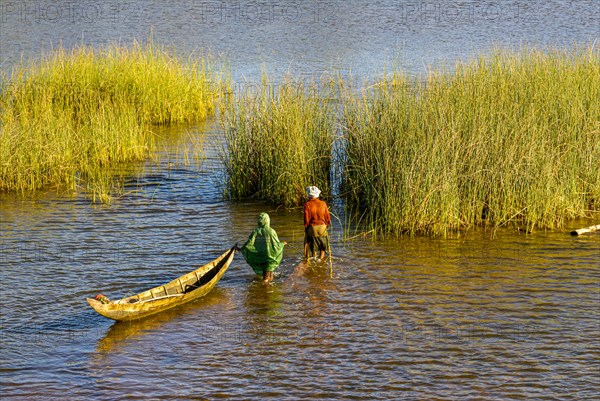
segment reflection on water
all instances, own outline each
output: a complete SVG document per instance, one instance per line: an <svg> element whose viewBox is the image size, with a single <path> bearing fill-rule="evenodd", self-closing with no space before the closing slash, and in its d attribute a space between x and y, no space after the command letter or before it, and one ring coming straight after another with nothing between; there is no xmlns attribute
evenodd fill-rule
<svg viewBox="0 0 600 401"><path fill-rule="evenodd" d="M3 392L16 398L65 393L78 398L118 398L126 392L134 397L230 399L290 398L299 399L396 399L400 394L412 399L431 399L441 394L454 399L514 399L543 398L545 394L574 394L566 399L597 392L595 362L600 355L593 339L597 337L597 309L599 236L572 237L566 232L521 235L506 231L491 239L488 233L473 232L457 239L408 238L378 242L363 239L345 243L334 242L333 279L326 264L314 263L300 275L296 274L301 252L288 248L274 284L265 286L238 255L215 290L199 301L134 323L113 323L85 309L84 299L106 283L108 275L88 274L89 288L77 279L84 267L75 263L61 269L56 260L23 261L55 274L38 275L37 286L46 290L39 292L18 286L10 305L3 299L3 311L19 308L21 315L2 316ZM123 258L119 265L92 260L86 266L93 271L111 270L114 284L134 292L172 269L159 263L171 258L173 265L187 257L178 241L147 258L157 263L145 265ZM215 217L198 206L199 222L181 227L167 219L158 221L167 233L184 230L186 236L197 235L204 219ZM278 216L282 232L290 232L298 222L297 216ZM1 273L14 278L17 265L9 265ZM234 206L242 219L244 204ZM192 387L170 386L184 381ZM247 217L253 227L255 210ZM238 236L248 231L230 228ZM104 225L89 229L107 231ZM176 213L166 207L166 217ZM35 309L26 308L28 302L35 304ZM63 293L78 295L64 299Z"/></svg>
<svg viewBox="0 0 600 401"><path fill-rule="evenodd" d="M216 156L218 134L213 121L202 126L165 129L159 144L160 159L130 169L124 195L112 205L92 205L80 195L60 195L50 192L26 197L0 194L0 378L2 395L10 399L220 399L327 400L451 399L455 400L600 399L598 387L598 305L600 234L571 237L568 232L599 221L575 221L563 231L538 232L528 235L503 228L494 233L476 230L451 239L405 238L377 242L362 237L343 242L339 222L334 222L332 278L327 264L314 264L300 273L297 269L302 255L303 227L301 209L283 210L259 203L230 203L221 200L218 186L224 184ZM97 45L112 39L144 38L152 26L157 40L183 49L208 48L230 55L233 79L259 77L261 62L276 73L295 69L301 76L313 77L332 70L351 71L362 78L378 72L401 52L398 63L412 74L429 64L446 64L466 55L488 51L492 42L510 47L526 43L561 46L597 40L599 13L596 1L462 2L361 1L288 3L303 10L296 21L285 21L280 13L258 24L239 14L219 15L211 2L122 2L114 15L115 2L41 2L29 0L2 4L1 69L51 43L62 41L66 47L82 40ZM94 313L84 299L101 292L114 299L144 291L213 259L235 243L245 241L261 211L267 211L280 238L289 242L273 286L264 286L239 255L214 290L200 300L138 322L114 323ZM89 14L66 14L85 3ZM238 11L258 3L240 1ZM203 146L202 156L196 159L195 143Z"/></svg>
<svg viewBox="0 0 600 401"><path fill-rule="evenodd" d="M159 314L150 316L146 318L134 321L122 322L114 322L103 337L98 341L97 350L100 353L107 353L114 352L120 347L126 346L132 341L137 341L140 336L161 330L162 326L167 326L170 321L189 315L201 316L204 310L218 304L226 304L228 301L229 294L225 291L216 287L212 292L199 300L167 310Z"/></svg>
<svg viewBox="0 0 600 401"><path fill-rule="evenodd" d="M490 232L475 230L450 239L404 238L376 242L362 236L346 242L334 234L332 264L313 262L302 268L302 210L276 210L261 203L231 203L220 201L213 182L217 159L209 146L200 167L160 168L139 178L141 184L153 188L129 194L110 206L92 206L83 199L43 194L29 198L3 196L0 245L1 377L3 394L16 399L70 398L121 399L125 393L134 398L195 399L430 399L438 397L453 399L539 399L554 393L573 400L597 394L598 299L600 234L570 237L570 229L591 225L591 221L574 222L562 232L538 232L528 235L507 229ZM273 285L263 285L239 254L215 289L203 299L137 322L114 323L94 313L84 299L101 292L113 299L134 294L175 277L218 256L235 242L243 242L255 225L258 212L267 210L281 239L290 241ZM335 221L334 233L343 232Z"/></svg>
<svg viewBox="0 0 600 401"><path fill-rule="evenodd" d="M278 327L278 320L281 319L284 312L283 304L284 300L282 291L280 286L263 284L259 279L255 279L248 287L248 290L244 300L244 321L238 328L240 340L249 345L255 345L260 346L274 341L279 332Z"/></svg>
<svg viewBox="0 0 600 401"><path fill-rule="evenodd" d="M303 77L309 78L340 71L365 77L381 73L384 67L396 64L410 72L422 71L429 65L440 66L487 51L491 46L517 47L522 45L551 46L571 46L575 43L591 43L598 38L599 13L596 0L542 0L516 1L492 0L484 2L385 0L367 2L360 0L305 2L290 1L263 3L247 0L231 2L207 1L182 1L166 3L159 1L127 1L118 4L105 0L82 4L74 0L49 3L33 0L22 0L1 5L3 44L0 55L3 70L18 63L21 58L37 57L41 48L50 49L61 43L68 48L82 42L94 45L112 41L129 43L134 36L141 40L152 34L155 41L174 47L181 53L199 53L208 49L218 55L224 55L238 84L233 88L237 94L244 95L255 91L263 67L279 76L290 70Z"/></svg>

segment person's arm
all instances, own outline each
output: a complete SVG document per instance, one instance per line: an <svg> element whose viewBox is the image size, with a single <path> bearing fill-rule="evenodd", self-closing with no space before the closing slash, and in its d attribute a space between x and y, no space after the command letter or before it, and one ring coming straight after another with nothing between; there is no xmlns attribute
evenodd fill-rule
<svg viewBox="0 0 600 401"><path fill-rule="evenodd" d="M305 228L308 227L310 220L310 209L307 202L304 205L304 224Z"/></svg>
<svg viewBox="0 0 600 401"><path fill-rule="evenodd" d="M275 243L279 243L277 244L281 243L284 246L288 244L286 241L281 241L278 237L276 230L272 229L271 229L273 241L274 239Z"/></svg>
<svg viewBox="0 0 600 401"><path fill-rule="evenodd" d="M253 230L251 234L249 236L247 240L242 247L237 246L237 251L242 251L243 249L253 245L255 240L256 234L256 230Z"/></svg>

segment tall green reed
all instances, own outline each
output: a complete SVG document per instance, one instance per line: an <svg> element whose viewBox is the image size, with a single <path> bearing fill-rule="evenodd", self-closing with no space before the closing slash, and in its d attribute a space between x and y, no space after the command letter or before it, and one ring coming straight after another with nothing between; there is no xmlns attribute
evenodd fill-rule
<svg viewBox="0 0 600 401"><path fill-rule="evenodd" d="M68 50L60 48L42 56L40 60L15 68L9 78L4 76L1 95L0 168L0 190L22 192L51 187L74 189L82 182L86 185L92 198L107 201L111 187L107 169L116 164L145 159L153 148L154 140L150 125L196 122L205 119L215 111L214 88L219 79L206 59L185 60L150 41L145 44L135 42L129 47L113 45L98 49L83 46Z"/></svg>
<svg viewBox="0 0 600 401"><path fill-rule="evenodd" d="M228 104L224 106L221 118L225 137L222 157L227 176L225 194L228 198L236 200L252 198L265 200L278 205L291 206L301 204L305 196L304 188L309 185L318 185L325 194L329 193L333 138L333 130L331 104L320 95L322 82L295 81L288 77L277 83L270 82L265 73L257 92L251 95L232 97Z"/></svg>
<svg viewBox="0 0 600 401"><path fill-rule="evenodd" d="M502 226L508 224L517 224L528 228L560 226L567 219L589 215L590 211L600 209L600 68L600 56L597 48L561 52L523 51L519 53L497 52L490 57L459 65L451 72L430 72L424 81L412 80L397 70L363 93L347 90L343 102L346 148L343 192L355 220L381 234L423 234L445 235L452 231L478 225Z"/></svg>

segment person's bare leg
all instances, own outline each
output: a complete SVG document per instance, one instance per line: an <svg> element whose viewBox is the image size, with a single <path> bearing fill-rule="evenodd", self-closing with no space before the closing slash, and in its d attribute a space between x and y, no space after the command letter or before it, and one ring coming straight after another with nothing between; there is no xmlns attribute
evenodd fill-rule
<svg viewBox="0 0 600 401"><path fill-rule="evenodd" d="M266 283L270 283L273 279L273 272L267 271L265 271L263 275L263 282Z"/></svg>

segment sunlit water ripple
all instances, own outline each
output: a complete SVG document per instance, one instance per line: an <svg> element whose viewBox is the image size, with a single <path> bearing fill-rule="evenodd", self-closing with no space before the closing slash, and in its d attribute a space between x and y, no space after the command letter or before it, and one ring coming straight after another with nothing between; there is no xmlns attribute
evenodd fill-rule
<svg viewBox="0 0 600 401"><path fill-rule="evenodd" d="M2 392L12 398L54 398L65 394L74 399L150 398L155 399L399 399L594 399L598 394L598 322L600 238L596 235L574 238L563 232L520 234L514 231L474 232L455 239L405 239L373 242L369 237L342 242L339 222L333 228L333 264L314 265L300 275L297 270L302 242L301 211L275 210L259 203L228 203L216 199L214 173L218 163L210 150L199 168L188 166L154 168L127 184L135 190L110 206L92 206L83 199L64 199L48 193L32 199L2 198L2 360ZM100 291L114 298L132 294L163 282L213 258L235 242L245 240L261 210L269 210L274 228L290 245L273 286L264 287L239 256L214 291L199 301L136 323L113 323L95 314L84 301Z"/></svg>
<svg viewBox="0 0 600 401"><path fill-rule="evenodd" d="M287 211L258 203L232 203L221 200L218 186L222 182L213 145L218 142L218 129L210 125L183 129L194 138L205 138L206 154L198 166L181 162L181 127L169 132L161 160L132 168L125 188L127 194L110 205L91 205L84 197L41 194L25 198L0 194L0 393L4 399L124 399L423 400L594 400L600 398L600 235L570 237L567 232L591 221L572 222L562 230L524 234L508 229L469 232L455 239L406 238L373 242L370 237L343 241L340 222L333 223L333 265L316 265L301 275L296 274L302 247L302 216L299 209ZM153 32L156 40L185 49L206 48L227 53L234 78L257 79L263 65L279 74L290 69L310 77L338 69L369 77L395 61L412 74L429 64L441 65L491 49L492 44L557 46L590 43L599 38L600 9L595 1L469 2L357 2L320 2L320 15L309 5L286 4L303 8L296 24L276 16L262 23L213 13L213 2L121 2L121 15L110 14L111 2L94 2L99 18L91 22L75 17L65 21L31 20L47 3L28 0L2 8L2 69L62 39L66 47L83 40L94 45ZM218 286L203 299L139 322L116 324L94 313L84 300L101 292L113 299L134 294L177 276L217 256L235 243L246 240L260 211L268 211L279 236L290 243L273 286L264 287L238 255ZM75 7L80 2L64 1L58 5ZM411 6L428 6L424 13Z"/></svg>

